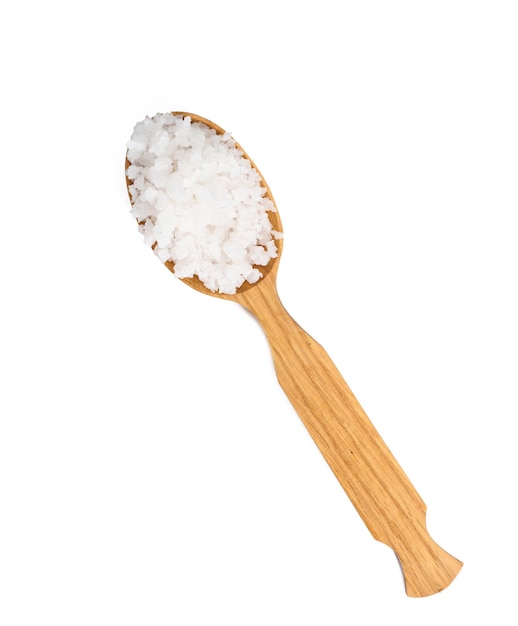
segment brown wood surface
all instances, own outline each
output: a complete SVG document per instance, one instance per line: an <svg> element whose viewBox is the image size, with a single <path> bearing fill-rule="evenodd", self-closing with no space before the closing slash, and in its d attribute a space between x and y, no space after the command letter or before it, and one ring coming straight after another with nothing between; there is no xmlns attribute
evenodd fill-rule
<svg viewBox="0 0 518 626"><path fill-rule="evenodd" d="M259 268L264 275L256 284L242 286L234 296L210 292L196 277L182 280L192 287L206 294L238 302L252 313L262 326L270 344L278 380L313 439L374 538L391 547L401 563L407 595L415 597L427 596L439 592L449 585L461 569L462 563L438 546L431 538L426 527L426 506L354 396L341 375L323 348L302 329L285 310L277 294L276 281L278 262L282 248L282 239L278 243L279 257L270 261L266 268ZM206 119L190 113L180 113L207 125L222 133L223 129ZM271 212L270 219L275 230L282 231L279 214ZM274 202L271 192L263 178L263 184L270 199ZM168 261L165 266L174 272L174 264Z"/></svg>
<svg viewBox="0 0 518 626"><path fill-rule="evenodd" d="M403 571L407 595L416 597L427 596L440 591L449 585L462 567L462 563L439 547L431 538L426 527L426 506L365 413L343 378L323 348L292 319L279 300L275 285L275 272L271 272L254 288L236 296L237 300L257 317L267 335L271 348L278 380L313 439L373 536L393 549L398 557Z"/></svg>

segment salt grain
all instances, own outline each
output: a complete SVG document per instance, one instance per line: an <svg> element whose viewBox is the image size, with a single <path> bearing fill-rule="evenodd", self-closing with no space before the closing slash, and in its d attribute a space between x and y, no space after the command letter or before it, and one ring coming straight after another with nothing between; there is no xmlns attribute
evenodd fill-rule
<svg viewBox="0 0 518 626"><path fill-rule="evenodd" d="M153 247L156 255L162 262L171 261L174 265L174 273L182 279L197 276L210 291L232 294L246 282L253 284L261 278L262 274L257 266L265 266L278 255L275 240L283 236L273 229L267 214L275 211L275 206L268 197L259 175L228 133L220 134L203 123L193 121L188 117L168 113L155 115L136 124L128 145L127 158L130 164L125 173L131 182L132 214L138 221L145 243Z"/></svg>

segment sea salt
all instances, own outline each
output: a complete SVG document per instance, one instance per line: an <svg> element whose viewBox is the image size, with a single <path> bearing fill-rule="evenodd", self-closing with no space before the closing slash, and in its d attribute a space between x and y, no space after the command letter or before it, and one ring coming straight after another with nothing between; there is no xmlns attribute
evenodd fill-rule
<svg viewBox="0 0 518 626"><path fill-rule="evenodd" d="M127 147L129 189L132 201L132 215L137 219L146 244L150 245L161 262L171 261L174 265L174 274L181 279L196 276L211 291L233 295L246 282L255 284L262 276L260 269L278 255L275 240L283 236L273 229L267 214L276 210L261 182L261 177L237 146L229 133L219 134L207 125L182 116L166 113L148 117L136 125Z"/></svg>

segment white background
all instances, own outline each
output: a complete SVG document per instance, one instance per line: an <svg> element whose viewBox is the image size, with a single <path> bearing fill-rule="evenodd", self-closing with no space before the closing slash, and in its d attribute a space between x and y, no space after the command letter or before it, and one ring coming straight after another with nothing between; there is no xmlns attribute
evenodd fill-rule
<svg viewBox="0 0 518 626"><path fill-rule="evenodd" d="M518 8L513 1L363 2L97 2L25 2L1 10L1 159L2 169L0 473L0 624L5 625L337 626L348 624L517 624L516 443L517 394ZM272 190L284 224L285 244L279 272L279 295L294 318L325 347L428 505L428 529L439 544L466 563L458 578L443 593L424 599L407 599L394 552L372 539L276 383L268 346L257 323L237 305L201 295L175 280L144 245L130 216L123 175L125 145L135 123L146 115L169 110L193 111L230 130L261 169Z"/></svg>

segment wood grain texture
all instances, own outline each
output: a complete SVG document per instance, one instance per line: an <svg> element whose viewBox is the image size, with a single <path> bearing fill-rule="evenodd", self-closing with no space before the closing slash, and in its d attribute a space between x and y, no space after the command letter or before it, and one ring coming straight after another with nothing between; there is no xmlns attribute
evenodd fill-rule
<svg viewBox="0 0 518 626"><path fill-rule="evenodd" d="M271 272L253 289L237 295L235 299L253 313L262 325L270 344L278 380L324 457L373 536L393 549L401 563L407 595L415 597L427 596L442 590L450 584L462 567L462 563L439 547L431 538L426 527L426 506L371 422L339 372L323 348L294 321L280 302L275 285L275 272Z"/></svg>
<svg viewBox="0 0 518 626"><path fill-rule="evenodd" d="M278 240L278 256L265 267L258 267L264 276L254 285L245 284L233 295L215 293L206 288L197 277L182 279L188 285L205 294L240 303L258 319L269 341L279 382L327 462L373 536L393 549L401 563L407 595L415 597L423 597L439 592L451 583L462 567L462 563L438 546L429 535L426 526L426 506L371 422L339 372L323 348L298 325L285 309L278 296L276 285L278 263L282 249L282 240ZM191 113L174 113L205 124L222 134L223 129L207 119ZM270 212L269 217L274 229L282 233L282 226L278 212ZM275 202L266 181L261 177L266 193L275 206ZM166 267L174 273L174 262L165 262ZM243 150L259 174L259 170Z"/></svg>

